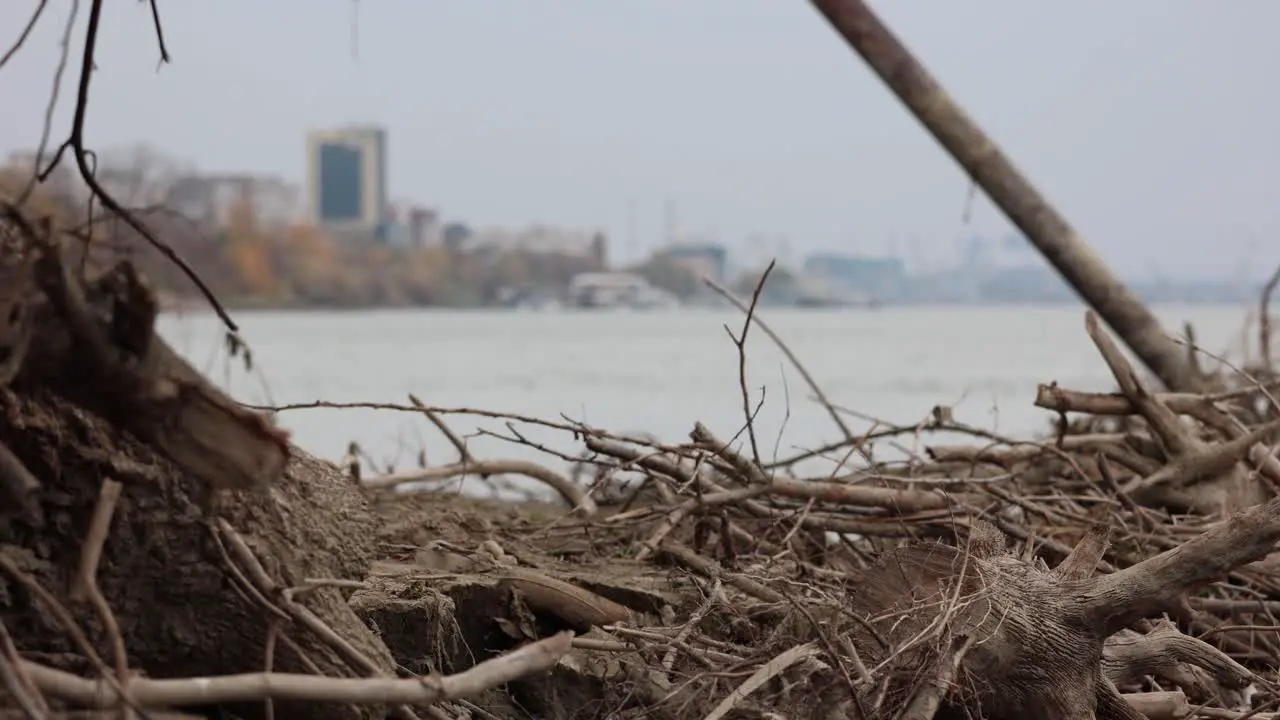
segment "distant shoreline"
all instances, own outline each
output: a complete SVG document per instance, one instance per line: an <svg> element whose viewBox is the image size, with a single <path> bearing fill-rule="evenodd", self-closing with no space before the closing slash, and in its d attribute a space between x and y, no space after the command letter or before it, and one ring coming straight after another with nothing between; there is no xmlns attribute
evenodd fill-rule
<svg viewBox="0 0 1280 720"><path fill-rule="evenodd" d="M244 313L350 314L367 312L405 311L499 313L558 314L575 315L598 314L658 314L695 313L733 308L730 304L702 305L670 309L635 309L623 310L580 308L562 308L551 310L530 310L500 306L461 306L401 304L389 305L322 304L290 303L278 304L220 300L229 312ZM898 309L1007 308L1052 308L1084 306L1080 300L1011 301L975 301L887 303L874 308L859 306L812 307L784 304L760 305L760 309L771 311L800 311L808 313L832 313L843 312L874 313ZM1253 308L1257 299L1188 300L1169 299L1145 302L1151 306L1228 307ZM173 315L211 314L212 309L203 298L185 298L177 301L171 298L161 300L161 313Z"/></svg>

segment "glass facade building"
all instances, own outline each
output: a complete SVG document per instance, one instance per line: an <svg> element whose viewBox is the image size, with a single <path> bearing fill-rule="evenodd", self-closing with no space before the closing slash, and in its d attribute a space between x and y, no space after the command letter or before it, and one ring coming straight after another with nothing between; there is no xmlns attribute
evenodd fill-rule
<svg viewBox="0 0 1280 720"><path fill-rule="evenodd" d="M360 149L349 145L323 141L317 149L318 159L318 189L317 216L321 222L358 222L364 218L363 177L364 156Z"/></svg>
<svg viewBox="0 0 1280 720"><path fill-rule="evenodd" d="M385 130L377 127L351 127L343 129L313 133L309 139L309 197L312 217L318 224L338 230L371 233L380 240L384 238L389 220L387 194L387 147Z"/></svg>

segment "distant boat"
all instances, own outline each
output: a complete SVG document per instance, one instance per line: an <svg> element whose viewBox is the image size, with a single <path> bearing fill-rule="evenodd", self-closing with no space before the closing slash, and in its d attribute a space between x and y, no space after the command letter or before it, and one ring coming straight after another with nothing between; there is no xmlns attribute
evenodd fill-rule
<svg viewBox="0 0 1280 720"><path fill-rule="evenodd" d="M592 272L578 274L571 281L569 291L570 303L577 307L591 309L623 309L640 310L669 309L681 307L681 302L674 294L652 285L642 277L631 273Z"/></svg>

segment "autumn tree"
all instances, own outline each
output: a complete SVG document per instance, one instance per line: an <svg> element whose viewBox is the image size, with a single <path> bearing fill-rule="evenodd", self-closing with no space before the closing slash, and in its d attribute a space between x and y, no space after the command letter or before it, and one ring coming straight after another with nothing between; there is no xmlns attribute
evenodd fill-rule
<svg viewBox="0 0 1280 720"><path fill-rule="evenodd" d="M443 304L451 268L451 256L447 249L441 246L411 248L406 251L403 265L405 272L408 296L411 302L422 304Z"/></svg>
<svg viewBox="0 0 1280 720"><path fill-rule="evenodd" d="M228 216L228 224L225 236L229 258L242 291L253 298L268 298L278 295L281 288L269 239L259 230L252 202L249 198L240 198L231 205Z"/></svg>
<svg viewBox="0 0 1280 720"><path fill-rule="evenodd" d="M282 275L288 279L292 293L297 299L324 304L335 304L342 300L339 290L343 269L340 256L333 241L316 227L297 222L286 229L281 257Z"/></svg>

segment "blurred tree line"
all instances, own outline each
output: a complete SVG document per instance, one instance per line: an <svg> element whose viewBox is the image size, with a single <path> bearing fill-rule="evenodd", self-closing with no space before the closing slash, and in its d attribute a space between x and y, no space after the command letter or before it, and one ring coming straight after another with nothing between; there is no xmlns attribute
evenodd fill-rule
<svg viewBox="0 0 1280 720"><path fill-rule="evenodd" d="M444 224L432 245L406 248L368 238L335 236L305 222L286 222L270 201L247 193L231 203L221 202L216 212L197 202L195 210L174 190L186 182L211 179L144 145L102 153L97 178L159 238L180 254L222 300L231 304L269 307L482 306L523 294L558 295L566 290L574 274L606 270L606 239L598 234L582 252L537 252L514 245L479 241L469 226L456 222ZM89 251L90 260L130 256L163 294L177 298L197 297L196 289L179 269L120 219L105 217L98 206L85 204L83 184L65 158L60 168L30 191L26 206L33 214L50 218L56 227L74 231ZM660 253L624 269L683 299L708 295L699 275L677 258ZM0 197L12 199L26 192L34 171L34 157L0 168ZM785 299L795 293L795 277L784 269L775 267L761 300ZM750 297L761 272L754 269L728 281L731 290Z"/></svg>
<svg viewBox="0 0 1280 720"><path fill-rule="evenodd" d="M133 212L156 236L180 254L223 301L237 305L284 307L297 306L359 307L378 306L476 306L494 303L503 288L538 288L553 292L566 287L575 273L603 270L603 236L596 236L591 253L567 254L471 245L471 230L458 222L445 226L440 243L422 247L400 247L366 238L339 238L305 222L263 223L249 198L231 203L218 223L197 222L161 205L137 207ZM131 257L162 293L177 298L196 297L195 289L182 273L123 221L97 213L90 223L90 209L52 184L37 185L26 203L32 214L51 218L60 229L74 229L93 258ZM0 197L16 199L25 189L32 170L26 167L0 167ZM127 197L116 197L126 207L138 206Z"/></svg>
<svg viewBox="0 0 1280 720"><path fill-rule="evenodd" d="M247 305L352 307L387 306L439 306L468 307L488 305L497 301L503 288L545 288L558 292L577 273L601 269L592 257L510 249L472 248L466 243L403 247L362 239L337 238L310 224L298 222L279 228L266 228L257 221L250 207L237 208L226 227L208 235L186 231L162 219L147 224L169 230L161 236L189 259L218 293ZM139 261L161 287L181 294L186 283L169 263L135 237L128 244L141 250Z"/></svg>

